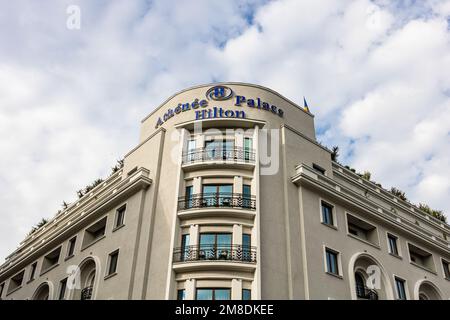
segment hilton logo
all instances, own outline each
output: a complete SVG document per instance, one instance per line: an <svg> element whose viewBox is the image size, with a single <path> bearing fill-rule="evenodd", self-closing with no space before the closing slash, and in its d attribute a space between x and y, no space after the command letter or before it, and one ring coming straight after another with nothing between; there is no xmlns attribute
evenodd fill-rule
<svg viewBox="0 0 450 320"><path fill-rule="evenodd" d="M206 95L207 99L196 99L192 102L180 103L175 107L167 110L162 117L158 118L155 128L157 128L173 117L181 113L191 110L195 110L195 120L200 120L220 118L246 118L246 112L240 109L245 105L250 108L258 110L265 110L282 117L284 113L282 109L278 108L276 105L272 105L258 97L256 98L246 98L245 96L235 95L234 100L234 106L239 108L231 110L217 106L208 109L209 100L220 101L231 99L234 94L232 90L229 87L218 85L207 90Z"/></svg>
<svg viewBox="0 0 450 320"><path fill-rule="evenodd" d="M206 97L210 100L220 101L230 99L233 95L233 91L229 88L225 86L217 86L210 88L206 93Z"/></svg>

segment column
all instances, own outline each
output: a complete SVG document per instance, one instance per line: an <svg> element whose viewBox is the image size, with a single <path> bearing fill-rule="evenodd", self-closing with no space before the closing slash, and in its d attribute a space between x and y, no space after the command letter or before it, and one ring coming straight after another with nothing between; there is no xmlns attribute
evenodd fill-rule
<svg viewBox="0 0 450 320"><path fill-rule="evenodd" d="M195 294L196 284L196 280L194 279L189 279L185 281L185 296L186 300L195 300Z"/></svg>
<svg viewBox="0 0 450 320"><path fill-rule="evenodd" d="M241 176L235 176L234 178L233 193L235 193L242 194L243 190L243 177Z"/></svg>
<svg viewBox="0 0 450 320"><path fill-rule="evenodd" d="M231 299L234 300L242 300L242 280L240 279L232 279L231 284Z"/></svg>
<svg viewBox="0 0 450 320"><path fill-rule="evenodd" d="M233 245L242 245L242 238L243 230L242 225L238 224L234 224L233 227L233 233L232 237L233 237L232 241Z"/></svg>
<svg viewBox="0 0 450 320"><path fill-rule="evenodd" d="M199 226L197 225L191 225L190 228L189 232L190 238L189 245L198 245L199 243Z"/></svg>

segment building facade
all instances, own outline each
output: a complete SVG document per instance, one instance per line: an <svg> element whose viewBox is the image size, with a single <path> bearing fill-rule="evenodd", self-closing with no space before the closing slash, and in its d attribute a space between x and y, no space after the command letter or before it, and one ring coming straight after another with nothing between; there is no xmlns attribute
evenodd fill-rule
<svg viewBox="0 0 450 320"><path fill-rule="evenodd" d="M316 142L313 114L271 90L257 85L238 83L221 83L190 88L173 95L141 122L140 143L125 156L122 168L25 239L0 267L0 295L1 299L266 299L450 299L450 227L371 182L364 179L332 160L330 151Z"/></svg>

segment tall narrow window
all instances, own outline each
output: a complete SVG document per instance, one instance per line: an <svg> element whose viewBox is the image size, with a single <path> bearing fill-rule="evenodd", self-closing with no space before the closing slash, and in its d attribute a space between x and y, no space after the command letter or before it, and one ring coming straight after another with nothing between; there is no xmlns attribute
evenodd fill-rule
<svg viewBox="0 0 450 320"><path fill-rule="evenodd" d="M327 272L332 274L339 275L338 257L338 253L337 252L327 248L326 251L326 270Z"/></svg>
<svg viewBox="0 0 450 320"><path fill-rule="evenodd" d="M60 281L60 282L58 298L60 300L64 300L65 296L66 289L67 285L67 278L64 279Z"/></svg>
<svg viewBox="0 0 450 320"><path fill-rule="evenodd" d="M74 255L75 246L76 242L76 237L73 237L73 238L69 240L68 245L67 254L66 256L67 258L70 257Z"/></svg>
<svg viewBox="0 0 450 320"><path fill-rule="evenodd" d="M444 271L444 275L447 280L450 280L450 265L448 261L442 260L442 263Z"/></svg>
<svg viewBox="0 0 450 320"><path fill-rule="evenodd" d="M193 139L192 139L188 141L187 146L187 161L190 162L194 161L195 159L195 155L196 141Z"/></svg>
<svg viewBox="0 0 450 320"><path fill-rule="evenodd" d="M251 190L251 185L245 185L244 183L243 188L243 208L250 208L252 207Z"/></svg>
<svg viewBox="0 0 450 320"><path fill-rule="evenodd" d="M2 283L0 286L0 300L1 298L4 290L5 284L5 283Z"/></svg>
<svg viewBox="0 0 450 320"><path fill-rule="evenodd" d="M179 289L177 292L177 300L185 300L185 289Z"/></svg>
<svg viewBox="0 0 450 320"><path fill-rule="evenodd" d="M251 242L251 235L249 234L243 234L242 237L242 260L245 261L252 261Z"/></svg>
<svg viewBox="0 0 450 320"><path fill-rule="evenodd" d="M193 207L193 186L187 186L185 189L185 209L188 209Z"/></svg>
<svg viewBox="0 0 450 320"><path fill-rule="evenodd" d="M400 300L405 300L407 299L406 295L405 284L405 280L395 277L395 281L397 292L397 298Z"/></svg>
<svg viewBox="0 0 450 320"><path fill-rule="evenodd" d="M106 275L111 275L117 272L117 265L118 261L119 251L117 250L109 255L109 261L108 270L108 274Z"/></svg>
<svg viewBox="0 0 450 320"><path fill-rule="evenodd" d="M398 247L397 245L398 239L397 237L390 234L388 234L389 252L394 255L398 256L399 254Z"/></svg>
<svg viewBox="0 0 450 320"><path fill-rule="evenodd" d="M30 281L35 279L36 272L37 266L37 262L34 262L31 266L29 280Z"/></svg>
<svg viewBox="0 0 450 320"><path fill-rule="evenodd" d="M242 289L242 300L251 300L251 290L249 289Z"/></svg>
<svg viewBox="0 0 450 320"><path fill-rule="evenodd" d="M247 161L252 160L252 138L247 137L245 138L244 139L244 160Z"/></svg>
<svg viewBox="0 0 450 320"><path fill-rule="evenodd" d="M124 221L126 209L126 205L125 205L116 210L116 215L115 224L115 228L117 228L123 225L124 225Z"/></svg>
<svg viewBox="0 0 450 320"><path fill-rule="evenodd" d="M327 203L322 201L321 204L322 218L322 222L327 225L333 226L334 225L333 210L333 206Z"/></svg>
<svg viewBox="0 0 450 320"><path fill-rule="evenodd" d="M184 234L182 235L181 244L181 261L189 260L190 252L189 248L190 242L190 235L188 234Z"/></svg>

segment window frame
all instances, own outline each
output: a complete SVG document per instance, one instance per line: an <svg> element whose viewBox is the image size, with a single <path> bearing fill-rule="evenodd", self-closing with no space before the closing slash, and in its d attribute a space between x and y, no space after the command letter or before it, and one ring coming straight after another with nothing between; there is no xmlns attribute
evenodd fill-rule
<svg viewBox="0 0 450 320"><path fill-rule="evenodd" d="M441 265L443 273L443 275L444 279L450 281L450 261L445 259L441 257ZM447 264L447 272L446 274L446 270L444 264Z"/></svg>
<svg viewBox="0 0 450 320"><path fill-rule="evenodd" d="M209 301L207 300L198 300L198 290L212 290L212 300L210 301L231 301L232 299L232 291L230 287L197 287L195 291L195 300L198 301ZM216 294L215 294L217 290L228 290L229 292L229 299L227 300L219 300L215 299Z"/></svg>
<svg viewBox="0 0 450 320"><path fill-rule="evenodd" d="M343 275L342 260L341 253L337 250L327 245L323 245L323 252L324 270L326 274L337 277L341 279L343 279ZM329 252L335 255L336 255L336 263L337 273L335 273L331 272L328 268L329 267L328 262L328 257L327 253Z"/></svg>
<svg viewBox="0 0 450 320"><path fill-rule="evenodd" d="M380 243L380 231L378 226L371 222L366 219L363 218L356 214L346 211L345 214L345 224L347 236L371 246L380 250L381 250ZM369 241L371 240L365 239L363 238L350 232L349 223L349 216L350 216L367 224L372 226L373 227L372 231L375 232L376 238L376 243ZM362 229L358 226L355 226L359 229Z"/></svg>
<svg viewBox="0 0 450 320"><path fill-rule="evenodd" d="M65 278L59 281L58 294L58 300L65 300L65 298L67 290L67 285L68 277ZM63 293L61 298L62 288L64 288L64 292Z"/></svg>
<svg viewBox="0 0 450 320"><path fill-rule="evenodd" d="M37 260L30 265L30 272L29 274L27 283L29 283L36 279L37 270L38 262Z"/></svg>
<svg viewBox="0 0 450 320"><path fill-rule="evenodd" d="M409 263L414 266L421 269L426 271L432 274L437 274L437 272L434 254L428 250L412 242L408 241L406 241L406 246L408 257ZM411 253L410 246L416 247L418 249L428 253L429 254L428 258L431 259L432 264L432 268L431 269L426 266L425 266L413 261L411 258Z"/></svg>
<svg viewBox="0 0 450 320"><path fill-rule="evenodd" d="M62 245L61 245L56 248L48 252L44 255L42 264L41 265L41 269L40 276L41 276L46 273L55 268L60 264L62 248ZM46 260L48 255L52 254L54 252L58 251L59 249L59 254L56 263L53 264L45 268L44 268Z"/></svg>
<svg viewBox="0 0 450 320"><path fill-rule="evenodd" d="M108 254L107 268L106 268L105 280L117 274L118 272L119 258L120 248L117 249ZM114 271L111 272L111 268L113 260L113 256L116 256Z"/></svg>
<svg viewBox="0 0 450 320"><path fill-rule="evenodd" d="M74 236L68 240L66 252L65 260L67 260L74 256L76 246L77 242L77 235ZM73 249L71 253L71 245L73 242Z"/></svg>
<svg viewBox="0 0 450 320"><path fill-rule="evenodd" d="M186 300L186 289L182 288L183 289L177 289L177 301L181 301ZM180 293L182 293L182 297L180 300Z"/></svg>
<svg viewBox="0 0 450 320"><path fill-rule="evenodd" d="M251 289L243 288L242 289L241 296L241 300L246 301L251 301L252 299L252 294L251 296L252 291ZM244 299L244 291L250 292L249 293L249 299Z"/></svg>
<svg viewBox="0 0 450 320"><path fill-rule="evenodd" d="M407 300L411 299L409 298L409 294L408 285L406 279L403 278L395 274L393 276L394 279L395 291L396 300ZM398 289L397 282L398 280L403 283L403 288L405 296L405 298L403 299L400 298L399 290Z"/></svg>
<svg viewBox="0 0 450 320"><path fill-rule="evenodd" d="M330 227L336 230L338 230L337 217L336 212L336 208L335 204L322 198L319 198L319 208L320 222L325 226ZM325 222L323 214L323 205L324 203L326 207L327 206L331 207L331 214L332 224L329 224Z"/></svg>
<svg viewBox="0 0 450 320"><path fill-rule="evenodd" d="M125 221L127 209L127 203L124 203L115 209L114 225L113 232L125 226ZM118 225L119 219L119 213L122 212L123 212L121 221L122 220L120 225ZM122 210L124 211L121 211Z"/></svg>
<svg viewBox="0 0 450 320"><path fill-rule="evenodd" d="M386 231L386 237L388 253L392 256L402 259L403 258L400 241L400 237L395 234L391 233L393 232ZM390 237L395 238L396 242L396 244L397 254L391 251L390 239L389 239Z"/></svg>

